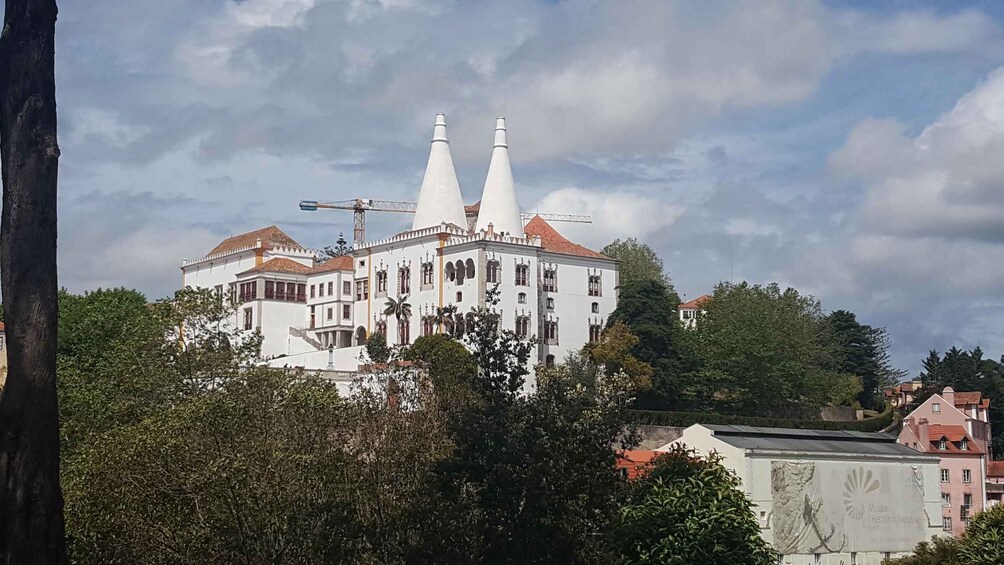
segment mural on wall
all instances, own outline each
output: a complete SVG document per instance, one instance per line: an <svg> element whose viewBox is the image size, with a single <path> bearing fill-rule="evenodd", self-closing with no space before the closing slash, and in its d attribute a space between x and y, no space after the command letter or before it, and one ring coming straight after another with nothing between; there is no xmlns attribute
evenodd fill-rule
<svg viewBox="0 0 1004 565"><path fill-rule="evenodd" d="M911 551L917 543L925 538L928 520L924 511L924 482L920 468L906 465L834 463L825 464L772 461L771 478L774 547L782 554L802 554L883 551Z"/></svg>

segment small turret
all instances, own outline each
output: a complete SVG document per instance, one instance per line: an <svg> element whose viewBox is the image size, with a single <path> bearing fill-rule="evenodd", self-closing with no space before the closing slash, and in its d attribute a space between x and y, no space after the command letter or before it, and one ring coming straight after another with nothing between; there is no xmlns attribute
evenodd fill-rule
<svg viewBox="0 0 1004 565"><path fill-rule="evenodd" d="M462 197L447 139L445 114L439 113L436 118L429 159L421 188L412 229L414 230L436 226L446 223L465 228L467 223Z"/></svg>

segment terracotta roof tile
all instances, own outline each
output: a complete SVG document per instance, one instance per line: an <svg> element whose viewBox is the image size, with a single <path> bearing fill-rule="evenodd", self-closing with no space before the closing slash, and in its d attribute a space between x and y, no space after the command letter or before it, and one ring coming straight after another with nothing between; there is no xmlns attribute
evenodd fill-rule
<svg viewBox="0 0 1004 565"><path fill-rule="evenodd" d="M480 200L473 204L465 206L465 214L471 215L479 213L480 209L481 202Z"/></svg>
<svg viewBox="0 0 1004 565"><path fill-rule="evenodd" d="M955 392L954 403L957 406L962 406L972 404L979 404L981 399L981 392Z"/></svg>
<svg viewBox="0 0 1004 565"><path fill-rule="evenodd" d="M316 274L342 270L353 270L353 258L349 255L333 258L318 265L313 267L309 270L309 274Z"/></svg>
<svg viewBox="0 0 1004 565"><path fill-rule="evenodd" d="M651 464L654 459L660 455L660 452L649 450L625 450L617 460L617 468L626 470L627 478L632 479L636 478L645 473L647 467Z"/></svg>
<svg viewBox="0 0 1004 565"><path fill-rule="evenodd" d="M1004 461L992 461L988 463L988 468L987 473L988 477L1000 478L1004 478Z"/></svg>
<svg viewBox="0 0 1004 565"><path fill-rule="evenodd" d="M928 429L929 433L929 438L932 445L930 451L939 452L982 454L982 451L968 434L963 426L954 426L934 424L930 424ZM948 440L946 451L938 449L938 442L943 438ZM963 439L968 439L969 445L969 450L963 450L957 445Z"/></svg>
<svg viewBox="0 0 1004 565"><path fill-rule="evenodd" d="M5 326L3 322L0 322L0 332L5 332Z"/></svg>
<svg viewBox="0 0 1004 565"><path fill-rule="evenodd" d="M268 260L261 265L238 274L241 275L252 273L275 273L298 274L307 274L311 272L312 268L291 259L281 257Z"/></svg>
<svg viewBox="0 0 1004 565"><path fill-rule="evenodd" d="M679 305L678 309L696 309L703 305L706 302L711 299L711 295L702 295L698 297L685 303Z"/></svg>
<svg viewBox="0 0 1004 565"><path fill-rule="evenodd" d="M540 236L542 243L542 249L553 253L585 257L607 259L613 259L607 256L571 242L560 234L549 224L539 216L536 216L523 228L527 237Z"/></svg>
<svg viewBox="0 0 1004 565"><path fill-rule="evenodd" d="M226 239L209 252L208 255L213 255L253 246L259 238L267 249L276 246L289 247L303 249L301 245L276 226L272 225L267 227L230 237Z"/></svg>

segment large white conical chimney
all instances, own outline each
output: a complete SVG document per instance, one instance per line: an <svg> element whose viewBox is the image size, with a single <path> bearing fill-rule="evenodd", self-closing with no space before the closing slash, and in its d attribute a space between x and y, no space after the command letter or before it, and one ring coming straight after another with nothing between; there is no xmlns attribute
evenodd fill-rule
<svg viewBox="0 0 1004 565"><path fill-rule="evenodd" d="M444 221L466 229L467 223L463 201L447 140L445 114L437 113L430 154L420 193L413 225L414 230L441 225Z"/></svg>
<svg viewBox="0 0 1004 565"><path fill-rule="evenodd" d="M491 224L495 233L505 232L518 237L523 237L523 226L519 207L515 191L507 145L505 119L499 116L496 124L493 151L480 204L480 208L475 229L479 231L485 229Z"/></svg>

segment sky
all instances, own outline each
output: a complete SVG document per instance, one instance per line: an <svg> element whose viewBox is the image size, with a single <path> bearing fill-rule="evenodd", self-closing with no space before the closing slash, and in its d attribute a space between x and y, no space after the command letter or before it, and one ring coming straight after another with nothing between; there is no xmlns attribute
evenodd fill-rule
<svg viewBox="0 0 1004 565"><path fill-rule="evenodd" d="M60 147L59 262L61 284L73 292L121 286L139 289L152 299L170 295L180 284L180 261L202 256L224 237L276 223L308 248L331 245L342 231L351 240L350 212L300 212L299 199L338 200L359 197L398 200L417 199L436 112L446 112L454 160L467 203L480 196L491 150L495 115L505 116L518 195L524 211L592 214L592 225L555 224L569 238L597 249L616 238L636 237L659 252L681 297L695 298L721 281L777 282L820 298L824 310L853 310L863 323L888 328L895 364L915 374L927 350L980 346L995 359L1004 349L1004 2L631 1L251 0L93 0L61 3L57 29L57 91ZM369 214L369 237L388 236L411 225L408 216Z"/></svg>

